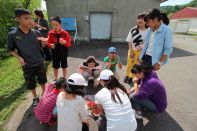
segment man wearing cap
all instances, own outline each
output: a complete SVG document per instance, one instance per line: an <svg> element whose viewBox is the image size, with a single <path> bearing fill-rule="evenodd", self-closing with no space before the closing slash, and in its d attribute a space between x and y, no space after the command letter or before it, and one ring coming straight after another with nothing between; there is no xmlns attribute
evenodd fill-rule
<svg viewBox="0 0 197 131"><path fill-rule="evenodd" d="M104 59L105 66L104 64L104 69L108 69L112 71L118 80L119 78L116 68L116 65L118 65L118 68L121 69L122 69L122 65L120 61L120 58L117 54L116 48L114 47L110 47L108 50L108 57L107 55Z"/></svg>
<svg viewBox="0 0 197 131"><path fill-rule="evenodd" d="M31 15L29 11L25 9L18 9L16 10L15 11L15 16L18 23L19 21L19 27L15 29L8 33L8 40L7 49L11 55L15 56L18 60L22 67L23 72L27 89L31 90L34 99L33 100L33 106L36 106L38 101L39 101L35 88L36 88L36 79L41 86L42 88L43 93L45 89L45 83L47 82L46 73L44 67L44 59L41 53L41 47L44 43L44 41L40 41L40 40L44 40L39 31L32 29L32 19Z"/></svg>

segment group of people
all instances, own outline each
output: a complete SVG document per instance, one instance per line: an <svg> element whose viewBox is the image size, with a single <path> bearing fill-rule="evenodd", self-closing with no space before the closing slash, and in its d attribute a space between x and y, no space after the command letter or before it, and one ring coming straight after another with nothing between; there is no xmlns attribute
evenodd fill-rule
<svg viewBox="0 0 197 131"><path fill-rule="evenodd" d="M144 111L148 111L158 113L165 111L167 107L167 99L165 87L164 85L157 75L156 71L160 69L162 65L166 64L172 51L172 30L167 26L169 22L165 14L163 14L157 9L153 9L145 13L139 14L137 18L137 25L130 30L126 40L129 46L127 64L126 75L123 82L130 84L133 83L133 88L126 89L119 81L120 77L116 68L122 69L122 65L115 46L108 49L108 55L103 59L104 67L99 63L94 56L89 56L79 67L78 73L74 73L67 78L67 66L68 49L71 45L71 38L68 32L61 28L61 21L60 17L51 17L51 24L53 29L48 32L49 28L47 22L44 18L42 11L38 10L34 12L37 18L35 22L32 22L32 18L30 12L25 9L17 9L15 12L16 19L19 24L18 28L13 29L8 35L8 43L7 48L10 53L18 59L22 67L27 89L31 90L33 97L33 104L35 116L40 122L42 124L53 124L57 122L58 127L58 131L81 131L83 124L88 125L90 120L94 115L88 112L86 101L84 97L84 90L88 85L88 81L93 80L93 88L102 87L102 89L95 94L94 102L96 106L96 109L100 111L99 116L104 123L98 122L99 131L117 131L115 130L134 131L137 127L136 118L141 119ZM46 84L47 81L46 72L44 65L44 61L52 61L55 80L50 84ZM36 85L37 81L41 85L42 89L42 95L39 99L36 92ZM58 70L61 66L63 73L63 77L58 78Z"/></svg>

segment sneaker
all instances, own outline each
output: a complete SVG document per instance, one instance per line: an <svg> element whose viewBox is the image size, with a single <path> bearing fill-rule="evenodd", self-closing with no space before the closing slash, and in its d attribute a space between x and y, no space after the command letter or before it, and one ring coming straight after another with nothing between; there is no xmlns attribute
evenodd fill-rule
<svg viewBox="0 0 197 131"><path fill-rule="evenodd" d="M133 83L133 82L132 78L128 78L128 82L126 83L131 84Z"/></svg>
<svg viewBox="0 0 197 131"><path fill-rule="evenodd" d="M129 77L127 76L125 76L124 81L124 83L128 83Z"/></svg>
<svg viewBox="0 0 197 131"><path fill-rule="evenodd" d="M33 105L34 109L37 105L39 101L39 98L37 98L33 99L32 107Z"/></svg>
<svg viewBox="0 0 197 131"><path fill-rule="evenodd" d="M135 113L135 118L138 119L142 119L143 117L142 116L142 112L140 111L135 111L134 115Z"/></svg>

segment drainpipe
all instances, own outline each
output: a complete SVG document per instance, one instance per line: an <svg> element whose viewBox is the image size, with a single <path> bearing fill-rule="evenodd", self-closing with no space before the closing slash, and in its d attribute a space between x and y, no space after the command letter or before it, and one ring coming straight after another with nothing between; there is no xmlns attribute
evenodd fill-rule
<svg viewBox="0 0 197 131"><path fill-rule="evenodd" d="M116 0L112 0L112 4L113 8L112 6L112 11L115 15L117 12Z"/></svg>

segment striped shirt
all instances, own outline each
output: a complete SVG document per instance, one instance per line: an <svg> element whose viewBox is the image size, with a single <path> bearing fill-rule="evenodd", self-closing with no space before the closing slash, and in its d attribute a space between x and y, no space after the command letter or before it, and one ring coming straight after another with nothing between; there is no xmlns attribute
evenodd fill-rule
<svg viewBox="0 0 197 131"><path fill-rule="evenodd" d="M34 111L35 115L35 116L40 122L44 123L48 123L50 120L53 114L53 110L56 105L57 95L58 97L59 91L54 88L53 89L53 84L49 84L46 88L44 93L40 100L40 101Z"/></svg>

